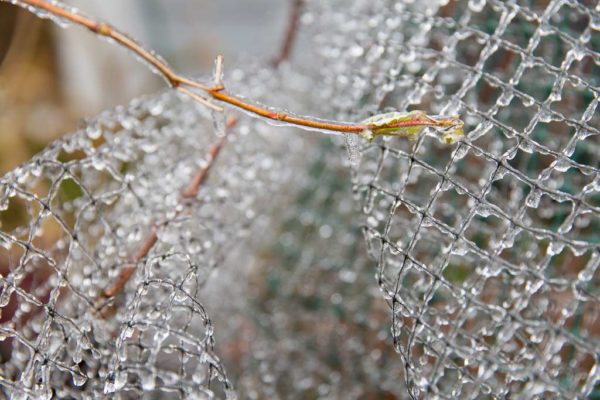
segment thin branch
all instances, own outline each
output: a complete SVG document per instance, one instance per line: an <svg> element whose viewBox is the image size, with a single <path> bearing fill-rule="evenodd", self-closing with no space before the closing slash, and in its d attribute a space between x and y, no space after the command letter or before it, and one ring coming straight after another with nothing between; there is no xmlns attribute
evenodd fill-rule
<svg viewBox="0 0 600 400"><path fill-rule="evenodd" d="M344 133L351 133L361 135L366 131L378 132L377 134L386 135L395 134L393 128L419 127L430 126L444 128L453 127L463 122L454 118L434 120L424 122L423 119L404 119L399 123L395 121L382 124L350 124L334 122L328 122L271 111L265 108L248 103L242 99L226 92L223 85L210 86L189 79L175 73L168 65L152 52L146 49L140 44L107 23L102 23L88 17L76 13L64 7L58 2L49 2L42 0L11 0L16 4L26 8L31 11L32 7L42 10L52 15L84 27L98 35L110 38L120 45L132 51L149 64L173 87L192 97L196 101L207 106L207 100L198 95L193 95L191 91L180 86L186 86L203 91L214 99L234 106L266 119L287 123L291 125L324 131ZM295 27L290 34L292 41L294 35Z"/></svg>
<svg viewBox="0 0 600 400"><path fill-rule="evenodd" d="M179 86L175 89L187 95L198 102L218 112L224 112L223 108L213 104L203 97L184 87L180 86Z"/></svg>
<svg viewBox="0 0 600 400"><path fill-rule="evenodd" d="M359 133L369 128L369 126L357 124L342 124L334 122L328 122L309 119L301 117L292 116L286 113L274 112L268 109L248 103L236 97L229 94L221 89L211 89L209 93L214 98L254 114L270 120L284 122L288 123L292 125L302 126L315 129L339 132Z"/></svg>
<svg viewBox="0 0 600 400"><path fill-rule="evenodd" d="M207 178L211 166L219 154L225 142L226 136L223 136L220 140L209 149L208 154L209 161L207 165L201 168L199 168L196 174L186 189L182 193L182 199L188 199L195 198L197 195L201 186ZM238 120L234 117L229 117L226 123L226 135L236 124Z"/></svg>
<svg viewBox="0 0 600 400"><path fill-rule="evenodd" d="M102 317L107 318L114 310L108 310L115 297L122 293L125 287L137 269L137 264L147 256L158 240L158 225L155 224L134 255L128 264L122 267L117 276L110 285L106 287L98 297L94 305L94 310ZM200 189L208 176L210 170L213 165L226 141L226 136L222 136L207 152L208 162L198 169L188 185L182 192L179 204L186 202L196 197ZM237 122L236 118L230 117L226 124L226 134L234 127ZM183 207L175 213L178 215L183 211Z"/></svg>
<svg viewBox="0 0 600 400"><path fill-rule="evenodd" d="M273 60L273 65L276 67L280 65L284 61L288 60L298 32L299 21L304 4L304 0L291 0L292 3L285 37L281 47L279 55Z"/></svg>

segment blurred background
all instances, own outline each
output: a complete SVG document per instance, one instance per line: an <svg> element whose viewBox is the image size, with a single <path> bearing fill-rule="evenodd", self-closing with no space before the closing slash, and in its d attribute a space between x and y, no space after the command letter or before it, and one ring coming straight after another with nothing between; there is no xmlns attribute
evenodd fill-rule
<svg viewBox="0 0 600 400"><path fill-rule="evenodd" d="M50 141L76 129L82 118L91 117L106 109L123 104L140 95L153 93L165 87L165 83L124 50L103 41L79 27L61 28L46 20L42 20L22 9L6 3L0 3L0 175L39 152ZM108 1L75 0L66 2L90 15L104 20L126 32L163 56L177 71L192 75L209 74L216 54L223 54L227 62L245 54L252 54L255 59L271 58L276 53L286 26L289 4L285 1L253 0L224 0L216 2L205 0L130 0Z"/></svg>

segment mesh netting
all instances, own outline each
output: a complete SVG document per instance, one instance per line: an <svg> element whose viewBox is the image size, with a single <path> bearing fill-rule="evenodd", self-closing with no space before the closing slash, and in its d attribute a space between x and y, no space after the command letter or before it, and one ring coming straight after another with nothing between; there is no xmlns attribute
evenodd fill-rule
<svg viewBox="0 0 600 400"><path fill-rule="evenodd" d="M387 110L426 110L429 114L460 115L465 122L466 139L451 148L426 135L413 142L398 137L359 144L361 161L352 167L354 203L345 161L329 139L297 134L243 118L231 134L196 198L182 198L181 193L198 169L210 162L206 152L216 140L209 113L171 93L140 100L87 122L81 131L60 141L0 179L0 336L0 385L8 397L99 397L116 393L126 397L223 397L434 398L578 398L598 396L600 377L600 168L599 143L600 11L594 2L558 1L509 3L494 1L411 2L330 0L308 2L302 18L301 57L278 71L248 63L231 75L236 90L260 101L323 117L356 121ZM107 313L95 312L98 296L134 259L135 273ZM135 255L155 230L157 240L139 261Z"/></svg>
<svg viewBox="0 0 600 400"><path fill-rule="evenodd" d="M180 194L197 170L211 162L207 150L216 139L211 123L194 104L181 102L175 94L166 94L132 103L129 107L105 113L76 134L55 143L31 161L1 178L0 200L2 219L0 259L2 270L2 384L9 392L37 397L81 395L83 389L90 394L151 392L158 384L161 392L173 392L175 396L208 394L211 380L221 381L223 391L231 389L221 363L213 351L213 326L198 296L211 271L228 255L257 219L255 202L263 201L283 172L264 149L261 135L242 124L236 136L230 136L207 185L203 185L197 198L184 198ZM118 277L155 230L157 239L148 253L137 265L137 279L111 307L98 308L102 290Z"/></svg>
<svg viewBox="0 0 600 400"><path fill-rule="evenodd" d="M599 278L600 193L598 167L600 40L598 12L583 2L550 1L519 5L493 1L451 2L437 10L427 6L396 3L394 13L378 13L384 2L371 2L355 6L350 26L334 23L343 16L323 12L323 27L341 44L329 50L339 60L339 71L350 63L355 97L343 99L336 105L350 114L356 111L356 103L379 104L382 108L431 110L440 114L460 114L466 122L467 139L451 151L426 136L414 143L398 140L381 141L363 149L363 161L358 173L357 189L362 195L366 219L364 229L372 256L377 260L377 279L392 308L394 345L406 364L408 392L415 397L441 396L446 398L512 395L573 398L591 394L600 376L598 345L600 301ZM341 40L346 30L351 30L356 43ZM332 82L340 83L340 76L331 75Z"/></svg>

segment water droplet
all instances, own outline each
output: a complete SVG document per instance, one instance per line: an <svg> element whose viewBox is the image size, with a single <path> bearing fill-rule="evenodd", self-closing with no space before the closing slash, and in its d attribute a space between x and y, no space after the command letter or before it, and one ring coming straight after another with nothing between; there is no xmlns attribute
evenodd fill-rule
<svg viewBox="0 0 600 400"><path fill-rule="evenodd" d="M468 5L469 9L474 12L478 13L482 11L484 8L486 4L486 0L469 0Z"/></svg>

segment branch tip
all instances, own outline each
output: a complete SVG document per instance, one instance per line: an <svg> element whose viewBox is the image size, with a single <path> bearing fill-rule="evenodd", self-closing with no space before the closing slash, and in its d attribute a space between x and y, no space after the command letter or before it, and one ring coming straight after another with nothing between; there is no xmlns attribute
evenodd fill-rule
<svg viewBox="0 0 600 400"><path fill-rule="evenodd" d="M223 70L223 56L219 54L216 58L215 63L215 74L214 72L215 87L219 87L224 88L222 84Z"/></svg>

